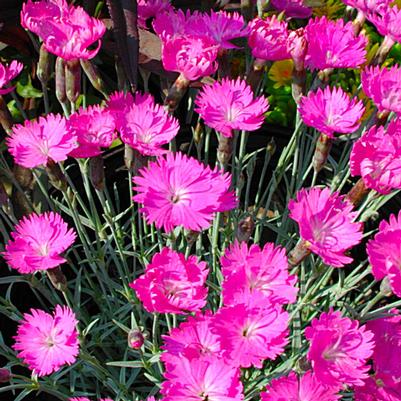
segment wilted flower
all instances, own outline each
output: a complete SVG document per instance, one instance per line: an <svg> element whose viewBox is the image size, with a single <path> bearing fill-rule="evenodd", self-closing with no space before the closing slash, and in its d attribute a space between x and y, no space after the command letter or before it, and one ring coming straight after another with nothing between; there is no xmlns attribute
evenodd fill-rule
<svg viewBox="0 0 401 401"><path fill-rule="evenodd" d="M19 75L23 68L23 64L15 60L13 60L8 66L4 64L0 63L0 95L2 95L6 94L10 92L14 89L14 87L10 87L6 88L5 86L9 84L11 80L12 80L18 75Z"/></svg>
<svg viewBox="0 0 401 401"><path fill-rule="evenodd" d="M374 344L373 337L373 333L368 330L363 326L359 328L359 322L342 316L340 312L335 312L331 310L327 313L322 313L319 318L313 319L310 326L305 329L305 336L310 343L310 347L307 357L312 362L312 367L317 379L325 385L333 387L338 386L349 385L362 386L364 381L368 376L369 367L366 363L373 353Z"/></svg>
<svg viewBox="0 0 401 401"><path fill-rule="evenodd" d="M147 265L145 273L129 285L135 290L137 296L143 303L145 308L148 312L169 313L181 314L200 310L206 303L207 290L205 284L208 273L208 269L205 262L198 262L196 256L190 256L186 259L184 255L165 247L160 253L156 253L153 257L151 263Z"/></svg>
<svg viewBox="0 0 401 401"><path fill-rule="evenodd" d="M287 48L287 43L289 32L287 28L288 26L285 21L279 21L275 15L272 16L265 19L256 18L249 23L250 32L248 42L252 51L252 55L256 58L264 60L272 60L272 61L290 58Z"/></svg>
<svg viewBox="0 0 401 401"><path fill-rule="evenodd" d="M106 30L104 23L100 20L89 16L82 7L77 7L69 4L64 0L45 0L35 1L29 0L22 6L21 19L21 25L38 35L42 40L46 50L66 60L81 59L91 59L98 53L101 43L100 39L104 34ZM98 41L97 47L92 50L87 49L91 46Z"/></svg>
<svg viewBox="0 0 401 401"><path fill-rule="evenodd" d="M308 44L308 49L305 61L305 65L311 69L323 70L327 68L355 68L366 62L366 52L367 38L361 34L356 36L352 22L345 23L343 19L339 19L335 21L329 20L325 17L320 18L311 19L305 29L305 34Z"/></svg>
<svg viewBox="0 0 401 401"><path fill-rule="evenodd" d="M160 157L154 162L150 162L148 166L140 170L139 175L132 178L136 185L135 190L139 193L133 198L136 202L144 204L141 210L149 223L155 223L157 228L163 227L169 233L174 227L181 226L190 230L198 231L209 227L215 213L233 209L236 205L234 193L230 190L231 178L229 174L220 172L217 168L213 170L194 159L180 153L169 153L164 157Z"/></svg>
<svg viewBox="0 0 401 401"><path fill-rule="evenodd" d="M222 82L216 82L212 85L204 85L201 90L195 101L197 108L195 109L204 120L206 124L227 137L232 137L232 130L241 130L252 131L260 128L264 120L264 114L268 109L269 105L267 100L262 96L255 99L251 88L245 81L240 78L233 80L223 78Z"/></svg>
<svg viewBox="0 0 401 401"><path fill-rule="evenodd" d="M182 35L178 36L169 37L162 41L162 61L165 70L178 72L184 76L188 81L194 81L202 77L213 74L217 69L218 65L216 61L218 50L218 45L211 39L205 36Z"/></svg>
<svg viewBox="0 0 401 401"><path fill-rule="evenodd" d="M194 401L210 400L208 401L243 401L242 384L239 378L240 373L239 369L216 357L208 357L210 358L195 359L189 360L185 358L180 358L165 374L166 381L163 382L161 392L164 396L162 400L167 401L189 400Z"/></svg>
<svg viewBox="0 0 401 401"><path fill-rule="evenodd" d="M401 270L399 266L401 258L401 249L399 245L401 240L401 211L396 218L396 215L391 215L388 223L384 220L380 223L378 232L373 239L370 240L367 245L367 251L370 262L372 266L372 273L376 280L380 280L387 276L389 280L392 291L399 297L401 297Z"/></svg>
<svg viewBox="0 0 401 401"><path fill-rule="evenodd" d="M71 365L75 361L79 351L78 332L76 327L78 323L74 313L69 307L57 305L53 314L53 316L41 310L35 309L31 309L31 313L25 313L24 318L19 325L15 344L13 347L16 351L20 351L17 356L22 359L25 364L39 376L45 376L57 371L65 364Z"/></svg>
<svg viewBox="0 0 401 401"><path fill-rule="evenodd" d="M66 223L62 220L61 216L53 212L48 212L40 215L34 214L24 217L15 228L15 231L11 233L12 238L7 244L3 255L9 265L23 274L32 273L39 270L45 270L53 268L67 261L60 255L69 248L74 241L76 236L73 229L69 229Z"/></svg>
<svg viewBox="0 0 401 401"><path fill-rule="evenodd" d="M310 126L332 138L334 137L334 133L338 133L347 134L355 132L360 126L362 116L365 110L363 102L356 98L351 99L349 95L343 91L341 87L335 87L331 88L328 86L324 89L319 88L316 92L309 92L307 96L301 98L299 106L299 111L304 123Z"/></svg>
<svg viewBox="0 0 401 401"><path fill-rule="evenodd" d="M77 137L79 147L70 152L69 155L76 158L83 158L96 156L102 153L102 148L109 148L116 137L114 120L111 114L108 110L104 109L97 105L84 109L82 108L77 112L71 115L68 121L68 124L72 131Z"/></svg>
<svg viewBox="0 0 401 401"><path fill-rule="evenodd" d="M266 359L274 359L285 350L284 348L288 341L288 315L279 304L273 304L264 296L259 292L252 292L254 293L244 295L242 300L238 298L238 303L235 305L221 308L216 315L212 322L213 331L219 338L224 357L230 360L234 366L243 367L249 367L254 366L258 368L262 368L262 361Z"/></svg>
<svg viewBox="0 0 401 401"><path fill-rule="evenodd" d="M366 187L373 189L382 194L388 194L394 189L401 189L401 122L397 119L390 122L387 128L374 126L354 143L350 157L350 170L352 176L361 176Z"/></svg>
<svg viewBox="0 0 401 401"><path fill-rule="evenodd" d="M146 21L151 18L155 17L159 15L163 15L164 12L169 12L174 10L170 0L138 0L137 6L138 8L138 23L141 28L146 28Z"/></svg>
<svg viewBox="0 0 401 401"><path fill-rule="evenodd" d="M287 376L272 380L266 389L266 392L261 392L261 401L288 401L292 400L297 401L337 401L341 396L336 395L337 391L335 388L326 387L325 385L318 381L312 371L308 371L299 378L293 371Z"/></svg>
<svg viewBox="0 0 401 401"><path fill-rule="evenodd" d="M239 293L246 291L251 293L255 291L260 293L269 298L269 302L288 303L295 302L298 289L295 286L297 280L296 276L289 275L288 268L288 262L284 248L275 247L273 243L266 243L262 250L257 244L252 245L248 248L248 244L236 242L227 249L221 259L222 272L224 277L222 288L224 306L235 305Z"/></svg>
<svg viewBox="0 0 401 401"><path fill-rule="evenodd" d="M362 223L353 222L358 212L352 212L353 205L337 192L331 193L329 188L312 188L298 191L296 200L290 200L288 207L290 211L290 217L298 223L301 237L306 243L305 245L310 251L315 253L321 257L324 263L336 267L341 267L345 264L351 263L353 259L344 255L344 252L360 242L362 238Z"/></svg>
<svg viewBox="0 0 401 401"><path fill-rule="evenodd" d="M10 152L14 157L15 163L27 168L33 168L47 164L49 160L56 162L65 160L73 149L77 147L76 138L73 132L68 126L66 119L59 115L49 114L45 117L39 117L39 121L25 121L24 125L19 124L14 126L11 134L6 140Z"/></svg>
<svg viewBox="0 0 401 401"><path fill-rule="evenodd" d="M368 67L363 70L361 74L361 79L362 87L366 95L372 99L379 111L392 111L396 113L401 113L401 66L395 65L389 69L385 68L375 67Z"/></svg>
<svg viewBox="0 0 401 401"><path fill-rule="evenodd" d="M272 0L271 3L276 9L280 11L284 11L288 17L301 18L306 18L310 17L312 13L312 9L304 4L304 0Z"/></svg>

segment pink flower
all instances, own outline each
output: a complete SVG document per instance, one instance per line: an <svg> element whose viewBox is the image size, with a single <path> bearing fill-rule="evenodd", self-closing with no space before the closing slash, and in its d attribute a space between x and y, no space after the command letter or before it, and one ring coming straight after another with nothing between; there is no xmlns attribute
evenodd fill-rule
<svg viewBox="0 0 401 401"><path fill-rule="evenodd" d="M75 398L70 398L69 401L92 401L89 398L85 397L73 397ZM103 399L99 399L99 401L113 401L112 399L108 398L101 398Z"/></svg>
<svg viewBox="0 0 401 401"><path fill-rule="evenodd" d="M69 4L64 0L45 0L35 1L29 0L23 6L21 14L21 25L38 35L43 41L45 48L50 52L66 60L81 59L91 59L98 53L101 43L100 38L104 35L106 28L102 21L89 16L82 7L77 7ZM96 48L92 50L87 49L98 41Z"/></svg>
<svg viewBox="0 0 401 401"><path fill-rule="evenodd" d="M13 60L8 66L4 64L0 63L0 95L4 95L10 92L15 88L11 87L5 88L6 84L7 85L18 75L19 75L23 68L23 64L15 60Z"/></svg>
<svg viewBox="0 0 401 401"><path fill-rule="evenodd" d="M6 140L10 152L14 157L15 163L27 168L33 168L47 164L49 160L56 162L66 160L70 152L77 147L76 141L76 137L72 131L68 126L66 119L59 115L49 114L45 117L39 117L39 121L25 121L24 125L14 125L12 133Z"/></svg>
<svg viewBox="0 0 401 401"><path fill-rule="evenodd" d="M170 142L177 134L180 127L177 119L169 114L163 107L155 103L153 97L147 94L142 95L138 93L132 99L132 103L124 110L124 114L116 115L119 120L117 124L120 131L122 141L135 149L144 155L155 156L160 155L166 152L161 146Z"/></svg>
<svg viewBox="0 0 401 401"><path fill-rule="evenodd" d="M369 188L373 189L382 194L388 194L394 189L401 189L401 121L397 119L390 122L387 128L374 126L354 143L350 158L350 168L352 176L362 176L365 185Z"/></svg>
<svg viewBox="0 0 401 401"><path fill-rule="evenodd" d="M39 309L31 309L31 313L24 313L24 319L19 324L15 343L13 347L16 351L20 351L17 356L22 359L25 364L39 376L45 376L57 371L65 364L70 365L74 363L79 351L78 332L76 327L78 323L74 313L69 307L57 305L53 316Z"/></svg>
<svg viewBox="0 0 401 401"><path fill-rule="evenodd" d="M194 81L202 77L213 74L217 69L217 64L216 60L218 52L218 45L211 39L207 37L187 35L183 36L175 36L167 38L162 43L162 60L164 69L168 71L175 71L181 73L188 81Z"/></svg>
<svg viewBox="0 0 401 401"><path fill-rule="evenodd" d="M222 285L222 289L224 305L229 306L233 306L236 302L239 293L248 291L251 293L255 291L259 292L269 299L270 302L287 303L291 303L295 302L298 290L295 286L297 280L296 276L289 275L288 270L288 261L286 255L285 249L280 247L275 247L273 243L266 243L262 250L257 244L252 245L248 248L247 244L236 242L227 249L221 259L222 272L224 277L224 281Z"/></svg>
<svg viewBox="0 0 401 401"><path fill-rule="evenodd" d="M379 110L380 111L392 111L396 113L401 113L401 67L396 65L388 69L384 67L381 70L379 66L373 67L368 67L363 70L361 74L361 81L363 89L366 95L371 98Z"/></svg>
<svg viewBox="0 0 401 401"><path fill-rule="evenodd" d="M367 379L362 387L356 387L354 391L354 395L355 401L401 401L401 384L390 386L386 385L380 377L371 377Z"/></svg>
<svg viewBox="0 0 401 401"><path fill-rule="evenodd" d="M169 366L174 365L178 358L185 358L189 360L203 358L207 358L212 356L221 357L221 347L219 337L211 331L211 323L214 317L209 310L204 315L199 313L193 317L190 316L187 321L180 324L178 328L173 328L168 335L163 335L164 344L161 348L166 351L161 355L161 360Z"/></svg>
<svg viewBox="0 0 401 401"><path fill-rule="evenodd" d="M216 81L213 85L204 85L201 90L195 101L197 108L195 109L204 120L207 125L215 129L228 138L232 136L232 130L243 130L252 131L258 129L264 121L264 113L268 110L269 106L267 99L262 96L255 99L251 88L245 81L240 78L233 80L223 78L221 83Z"/></svg>
<svg viewBox="0 0 401 401"><path fill-rule="evenodd" d="M141 169L138 176L134 177L133 181L137 186L133 188L139 193L133 199L139 203L143 203L142 211L149 223L155 223L157 228L164 227L165 231L170 232L174 227L181 226L187 229L198 231L209 227L215 213L233 209L236 205L235 194L230 190L231 176L227 173L222 173L217 168L213 170L196 160L178 152L174 154L169 152L165 157L160 157L154 162L150 162L147 167Z"/></svg>
<svg viewBox="0 0 401 401"><path fill-rule="evenodd" d="M312 13L312 9L304 4L304 0L272 0L272 4L275 8L281 12L284 11L288 17L301 18L306 18L310 17Z"/></svg>
<svg viewBox="0 0 401 401"><path fill-rule="evenodd" d="M376 7L375 12L370 12L367 16L370 21L374 24L380 34L390 39L391 39L391 45L395 42L401 42L401 29L400 25L401 13L401 9L396 6L398 5L390 6L388 1L378 7Z"/></svg>
<svg viewBox="0 0 401 401"><path fill-rule="evenodd" d="M199 12L195 11L192 15L188 10L184 13L181 9L177 10L172 9L167 12L161 13L156 15L154 20L152 24L154 30L163 42L175 36L183 36L187 34L192 34L193 32L188 32L188 29L194 21L199 16ZM203 31L194 36L205 36Z"/></svg>
<svg viewBox="0 0 401 401"><path fill-rule="evenodd" d="M401 272L400 268L401 250L399 245L401 240L401 211L396 218L396 215L391 215L388 223L384 220L380 223L378 232L373 239L370 240L367 245L367 251L370 262L372 266L372 273L376 280L380 280L387 276L389 280L391 288L395 295L401 298Z"/></svg>
<svg viewBox="0 0 401 401"><path fill-rule="evenodd" d="M165 373L166 381L163 382L161 392L164 396L163 401L239 401L243 400L242 388L242 384L239 379L240 370L233 366L226 364L223 360L213 357L189 360L185 358L179 359L175 365Z"/></svg>
<svg viewBox="0 0 401 401"><path fill-rule="evenodd" d="M186 259L184 255L165 247L160 253L156 253L153 257L151 263L147 265L145 273L129 285L135 290L138 298L143 302L145 309L149 312L185 314L183 313L198 311L206 304L207 290L205 284L208 273L208 269L205 262L198 262L196 256L190 256Z"/></svg>
<svg viewBox="0 0 401 401"><path fill-rule="evenodd" d="M53 268L67 261L60 255L70 247L74 241L76 236L73 229L69 229L66 223L62 220L61 216L53 212L49 212L40 215L34 214L25 217L20 221L11 234L12 238L7 244L3 255L9 265L23 274L28 274L40 270L45 270Z"/></svg>
<svg viewBox="0 0 401 401"><path fill-rule="evenodd" d="M361 34L356 36L352 22L344 23L344 19L339 19L335 21L329 20L325 17L311 19L305 29L305 35L308 42L308 51L306 56L305 65L311 69L323 70L327 68L355 68L366 62L366 52L367 38Z"/></svg>
<svg viewBox="0 0 401 401"><path fill-rule="evenodd" d="M332 138L334 137L334 133L338 133L347 134L355 132L360 126L360 120L365 110L363 102L355 98L351 99L349 95L343 91L341 87L337 87L330 88L328 85L323 91L320 87L316 92L309 92L307 96L301 98L299 108L301 116L305 124L314 128Z"/></svg>
<svg viewBox="0 0 401 401"><path fill-rule="evenodd" d="M369 14L378 12L382 7L387 7L393 1L391 0L342 0L345 4L351 7L355 8L359 10L365 14Z"/></svg>
<svg viewBox="0 0 401 401"><path fill-rule="evenodd" d="M287 337L288 333L288 316L287 312L283 311L281 306L271 304L268 299L258 292L255 292L246 296L235 305L228 307L224 307L219 310L212 322L213 331L219 338L223 352L223 356L230 360L234 366L243 367L249 367L254 366L258 368L262 368L262 361L266 359L274 359L285 350L284 348L288 341Z"/></svg>
<svg viewBox="0 0 401 401"><path fill-rule="evenodd" d="M95 106L90 106L86 109L81 108L78 112L71 115L68 121L69 126L74 134L77 136L79 147L70 152L69 156L77 158L93 157L101 154L102 152L101 147L106 148L110 147L116 137L114 120L110 112L97 105Z"/></svg>
<svg viewBox="0 0 401 401"><path fill-rule="evenodd" d="M288 26L285 21L279 21L275 15L269 17L264 20L256 18L249 23L250 32L248 42L254 57L259 59L275 61L290 58L287 48L287 44L289 32L287 28Z"/></svg>
<svg viewBox="0 0 401 401"><path fill-rule="evenodd" d="M374 347L373 334L363 326L359 328L359 322L342 316L340 312L331 310L327 313L322 313L319 318L313 319L310 326L305 329L305 336L310 343L310 348L307 356L311 363L317 379L325 385L332 387L338 386L349 385L362 386L364 381L368 376L369 367L366 363L368 359L372 356Z"/></svg>
<svg viewBox="0 0 401 401"><path fill-rule="evenodd" d="M293 371L287 376L274 379L266 389L266 392L261 392L261 401L335 401L340 398L335 388L330 388L318 381L311 371L307 371L302 377L298 377Z"/></svg>
<svg viewBox="0 0 401 401"><path fill-rule="evenodd" d="M298 223L301 237L305 241L307 241L308 248L322 258L323 262L331 266L340 267L353 261L353 259L344 255L345 251L359 243L362 238L362 223L358 223L354 222L358 212L352 212L353 205L337 192L331 194L329 188L312 188L308 190L304 189L298 191L296 200L290 200L288 207L290 211L290 217Z"/></svg>
<svg viewBox="0 0 401 401"><path fill-rule="evenodd" d="M165 12L169 12L174 10L173 6L171 5L170 0L139 0L137 5L138 9L138 23L140 27L146 29L146 21L151 18L161 15Z"/></svg>

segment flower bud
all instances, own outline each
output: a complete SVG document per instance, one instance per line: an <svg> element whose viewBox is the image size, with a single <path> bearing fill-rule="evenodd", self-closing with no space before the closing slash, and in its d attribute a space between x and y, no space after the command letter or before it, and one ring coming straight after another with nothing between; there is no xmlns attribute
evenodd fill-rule
<svg viewBox="0 0 401 401"><path fill-rule="evenodd" d="M0 368L0 383L6 383L10 381L11 377L11 373L8 369L4 368Z"/></svg>
<svg viewBox="0 0 401 401"><path fill-rule="evenodd" d="M141 331L137 329L132 329L128 334L128 346L134 349L140 349L144 343L144 337Z"/></svg>
<svg viewBox="0 0 401 401"><path fill-rule="evenodd" d="M307 41L304 35L304 28L300 28L291 32L289 35L287 45L287 49L291 56L294 62L295 70L300 71L304 70L304 63L307 51Z"/></svg>

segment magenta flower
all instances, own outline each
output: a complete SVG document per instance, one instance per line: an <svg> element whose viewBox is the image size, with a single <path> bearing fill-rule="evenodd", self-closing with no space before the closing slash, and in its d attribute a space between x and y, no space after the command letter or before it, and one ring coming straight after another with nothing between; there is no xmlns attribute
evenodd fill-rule
<svg viewBox="0 0 401 401"><path fill-rule="evenodd" d="M335 133L349 134L354 132L359 128L361 118L365 110L364 103L356 98L351 99L349 95L343 91L341 87L337 87L330 88L328 85L323 91L320 87L316 92L309 92L307 96L301 98L299 106L299 111L304 123L309 126L313 127L321 133L333 138Z"/></svg>
<svg viewBox="0 0 401 401"><path fill-rule="evenodd" d="M217 69L218 65L216 61L218 50L218 46L211 38L199 36L186 35L184 36L175 36L167 38L162 43L162 61L165 70L178 72L184 76L184 78L190 81L194 81L202 77L213 74Z"/></svg>
<svg viewBox="0 0 401 401"><path fill-rule="evenodd" d="M139 0L137 5L138 9L138 23L140 27L146 29L146 21L151 18L156 17L159 15L163 15L163 13L173 11L174 9L169 0Z"/></svg>
<svg viewBox="0 0 401 401"><path fill-rule="evenodd" d="M287 312L283 311L281 306L277 304L271 304L268 299L258 292L244 296L242 301L233 306L221 308L216 315L212 322L213 332L219 337L223 354L234 366L243 367L249 367L254 366L258 368L262 368L262 361L266 359L274 359L285 350L284 348L288 341L288 316Z"/></svg>
<svg viewBox="0 0 401 401"><path fill-rule="evenodd" d="M197 10L192 15L188 9L185 13L181 10L175 10L173 9L166 12L162 13L156 15L154 20L152 24L154 30L163 42L175 36L183 36L187 34L192 34L194 31L188 32L189 27L193 24L200 14ZM195 36L205 36L203 29L202 32L198 32Z"/></svg>
<svg viewBox="0 0 401 401"><path fill-rule="evenodd" d="M148 312L169 313L183 314L200 310L206 303L207 291L205 284L208 273L208 269L205 262L198 262L196 256L189 256L187 260L182 254L165 247L161 252L154 255L151 262L147 266L144 274L130 284Z"/></svg>
<svg viewBox="0 0 401 401"><path fill-rule="evenodd" d="M243 400L242 388L242 384L239 379L240 370L233 366L226 364L223 360L213 357L197 359L189 360L185 358L178 359L175 365L165 373L166 381L163 382L161 392L164 396L162 401L239 401Z"/></svg>
<svg viewBox="0 0 401 401"><path fill-rule="evenodd" d="M89 398L85 397L73 397L75 398L70 398L69 401L92 401ZM103 399L99 399L99 401L113 401L112 399L108 398L101 398Z"/></svg>
<svg viewBox="0 0 401 401"><path fill-rule="evenodd" d="M388 194L394 189L401 189L401 121L397 119L390 122L387 128L374 126L354 143L350 157L350 168L352 176L361 176L366 187L373 189L382 194Z"/></svg>
<svg viewBox="0 0 401 401"><path fill-rule="evenodd" d="M69 156L77 158L83 158L96 156L102 153L101 147L106 148L110 147L116 136L114 120L110 112L97 105L95 106L90 106L86 109L81 108L78 112L71 115L68 121L69 126L74 134L77 136L79 147L70 152Z"/></svg>
<svg viewBox="0 0 401 401"><path fill-rule="evenodd" d="M8 66L4 64L0 63L0 95L4 95L10 92L15 88L13 87L5 87L18 75L19 75L23 68L23 64L15 60L13 60Z"/></svg>
<svg viewBox="0 0 401 401"><path fill-rule="evenodd" d="M71 246L75 239L76 235L73 229L69 229L66 223L62 220L61 216L53 212L49 212L40 215L34 214L25 217L20 221L11 234L12 238L7 244L3 255L9 265L23 274L33 273L39 270L46 270L58 266L66 261L61 255L65 251Z"/></svg>
<svg viewBox="0 0 401 401"><path fill-rule="evenodd" d="M66 60L81 59L92 59L98 52L101 45L101 38L107 29L101 20L89 16L82 7L77 7L69 4L64 0L45 0L35 1L29 0L23 6L21 14L21 25L36 34L41 38L46 49L50 52ZM97 42L99 43L94 50L87 49Z"/></svg>
<svg viewBox="0 0 401 401"><path fill-rule="evenodd" d="M264 121L264 113L268 110L269 106L267 99L262 96L255 99L251 88L245 81L240 78L233 80L223 78L222 83L216 82L212 85L204 85L201 90L195 101L197 108L195 109L204 120L206 124L227 137L232 137L232 130L243 130L252 131L258 129Z"/></svg>
<svg viewBox="0 0 401 401"><path fill-rule="evenodd" d="M275 247L273 243L266 243L262 250L257 244L252 245L248 248L247 243L235 243L226 249L224 256L221 257L221 263L224 280L222 287L224 305L228 306L232 306L237 303L238 295L243 292L259 292L269 299L269 302L275 302L283 304L295 302L298 290L295 286L297 280L296 276L289 275L288 268L288 262L285 249L280 247Z"/></svg>
<svg viewBox="0 0 401 401"><path fill-rule="evenodd" d="M301 18L306 18L310 17L312 13L312 9L304 4L304 0L272 0L272 5L280 12L284 11L288 17Z"/></svg>
<svg viewBox="0 0 401 401"><path fill-rule="evenodd" d="M388 223L384 220L380 223L378 232L373 239L369 241L366 248L368 253L369 261L372 266L372 273L376 280L380 280L387 276L389 280L391 288L395 295L401 298L401 271L399 266L401 258L401 250L399 245L401 238L401 211L396 218L396 215L391 215Z"/></svg>
<svg viewBox="0 0 401 401"><path fill-rule="evenodd" d="M33 168L47 164L49 160L56 162L66 160L70 152L77 147L76 136L69 127L65 118L59 115L49 114L45 117L39 117L39 121L25 121L24 125L14 125L12 134L6 139L9 151L14 157L15 163L27 168Z"/></svg>
<svg viewBox="0 0 401 401"><path fill-rule="evenodd" d="M315 253L322 258L323 262L331 266L337 267L341 267L353 261L353 259L344 255L345 251L359 243L362 238L362 223L353 222L358 212L352 212L353 205L337 192L331 194L329 188L312 188L308 190L304 189L298 191L296 200L290 200L288 207L290 211L290 217L298 223L301 237L306 243L311 252Z"/></svg>
<svg viewBox="0 0 401 401"><path fill-rule="evenodd" d="M379 66L373 67L368 67L363 70L361 74L361 81L363 89L366 95L372 99L379 111L392 111L396 113L401 113L401 67L396 65L388 69L384 67L381 70Z"/></svg>
<svg viewBox="0 0 401 401"><path fill-rule="evenodd" d="M31 313L24 313L24 319L19 323L17 334L15 338L16 342L13 347L16 351L20 351L17 356L22 359L25 364L39 376L45 376L57 371L65 364L70 365L74 363L79 351L79 346L77 326L77 321L74 313L69 307L57 305L53 314L53 316L41 310L35 309L31 309Z"/></svg>
<svg viewBox="0 0 401 401"><path fill-rule="evenodd" d="M342 0L345 4L349 6L357 9L365 14L370 15L372 12L372 14L376 13L384 7L388 7L392 1L393 0Z"/></svg>
<svg viewBox="0 0 401 401"><path fill-rule="evenodd" d="M290 58L287 48L287 44L289 32L287 23L284 21L279 21L275 15L272 16L265 19L256 18L249 23L250 32L248 42L254 57L259 59L275 61Z"/></svg>
<svg viewBox="0 0 401 401"><path fill-rule="evenodd" d="M340 396L336 395L337 391L335 388L326 387L325 385L318 381L312 371L307 371L302 377L298 377L293 371L287 376L272 380L265 392L261 392L261 401L331 401L339 400Z"/></svg>
<svg viewBox="0 0 401 401"><path fill-rule="evenodd" d="M177 119L169 114L163 107L155 103L152 95L144 94L144 95L137 93L132 99L132 104L130 103L124 113L118 112L116 116L119 121L117 123L121 136L122 141L137 150L143 155L154 156L160 155L166 152L161 146L170 142L177 134L180 127Z"/></svg>
<svg viewBox="0 0 401 401"><path fill-rule="evenodd" d="M376 7L375 12L370 12L367 16L370 21L374 24L380 34L391 40L390 45L391 45L395 42L401 43L401 29L400 25L401 13L401 9L396 6L398 5L390 6L388 1L378 7Z"/></svg>
<svg viewBox="0 0 401 401"><path fill-rule="evenodd" d="M313 319L310 326L305 329L305 336L310 343L310 348L307 357L311 361L313 369L317 379L325 385L332 387L347 385L362 386L364 381L368 376L369 367L366 363L368 359L372 356L374 347L373 334L363 326L359 328L359 322L342 316L340 312L331 310L327 313L322 313L319 318Z"/></svg>
<svg viewBox="0 0 401 401"><path fill-rule="evenodd" d="M221 172L216 168L212 170L193 158L189 158L181 153L169 153L164 157L160 157L154 162L150 162L148 166L140 170L138 175L132 179L137 186L133 188L139 193L133 198L136 202L144 204L141 210L149 223L155 223L157 228L163 227L168 232L172 231L174 227L181 226L187 229L198 231L209 227L215 213L233 209L237 205L234 193L230 190L231 178L230 174Z"/></svg>
<svg viewBox="0 0 401 401"><path fill-rule="evenodd" d="M308 50L305 61L305 65L311 69L323 70L327 68L355 68L366 62L366 52L367 38L361 34L356 36L352 22L344 23L344 19L339 19L335 21L329 20L325 17L311 19L305 29L305 35L308 42Z"/></svg>
<svg viewBox="0 0 401 401"><path fill-rule="evenodd" d="M166 351L161 356L161 360L168 366L172 366L176 363L177 359L185 358L189 360L196 359L222 356L220 340L218 336L211 331L211 323L214 317L209 310L204 315L199 313L193 317L190 316L187 321L180 324L178 328L173 328L168 335L163 335L164 344L161 348Z"/></svg>
<svg viewBox="0 0 401 401"><path fill-rule="evenodd" d="M371 377L364 381L364 386L359 387L355 387L354 393L354 397L355 401L397 401L401 400L401 385L400 383L390 386L383 382L382 378L380 376L376 377Z"/></svg>

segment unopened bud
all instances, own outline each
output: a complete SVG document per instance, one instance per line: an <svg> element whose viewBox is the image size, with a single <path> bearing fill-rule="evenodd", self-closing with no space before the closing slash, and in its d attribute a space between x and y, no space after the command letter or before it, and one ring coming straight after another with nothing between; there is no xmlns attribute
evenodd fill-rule
<svg viewBox="0 0 401 401"><path fill-rule="evenodd" d="M49 160L46 166L46 171L49 178L51 184L57 189L61 191L65 191L66 190L68 186L66 178L63 173L59 165L53 161Z"/></svg>
<svg viewBox="0 0 401 401"><path fill-rule="evenodd" d="M39 59L37 69L37 76L40 81L44 84L45 84L49 81L51 74L52 68L53 56L46 50L44 45L42 44L40 51Z"/></svg>
<svg viewBox="0 0 401 401"><path fill-rule="evenodd" d="M316 173L317 173L322 169L326 162L331 149L332 143L332 142L331 138L324 134L320 134L320 135L316 144L315 152L314 154L312 164L313 162L313 167Z"/></svg>
<svg viewBox="0 0 401 401"><path fill-rule="evenodd" d="M231 137L226 137L222 135L221 135L219 139L219 143L217 153L217 157L219 162L225 167L230 160L233 152L233 138Z"/></svg>
<svg viewBox="0 0 401 401"><path fill-rule="evenodd" d="M140 349L144 343L144 337L141 331L137 329L132 329L128 334L128 346L134 349Z"/></svg>
<svg viewBox="0 0 401 401"><path fill-rule="evenodd" d="M287 49L291 56L294 62L294 66L296 71L302 71L304 68L304 63L307 52L308 46L307 41L305 37L303 28L300 28L291 32L289 35L287 45Z"/></svg>
<svg viewBox="0 0 401 401"><path fill-rule="evenodd" d="M387 297L391 296L393 294L389 279L387 276L382 280L380 287L380 293Z"/></svg>
<svg viewBox="0 0 401 401"><path fill-rule="evenodd" d="M57 57L55 65L55 80L56 96L58 100L61 104L65 104L67 100L66 93L66 86L65 79L66 81L65 72L65 62L62 58L58 57Z"/></svg>
<svg viewBox="0 0 401 401"><path fill-rule="evenodd" d="M11 373L8 369L4 368L0 368L0 383L6 383L10 381L11 377Z"/></svg>
<svg viewBox="0 0 401 401"><path fill-rule="evenodd" d="M201 142L204 132L204 124L200 121L199 120L193 132L193 136L195 144L197 145Z"/></svg>
<svg viewBox="0 0 401 401"><path fill-rule="evenodd" d="M59 266L54 268L46 270L49 279L54 287L55 288L60 291L65 292L67 289L67 280L61 269Z"/></svg>
<svg viewBox="0 0 401 401"><path fill-rule="evenodd" d="M171 113L176 109L179 103L183 97L188 87L189 87L190 81L180 74L170 89L164 103L168 111Z"/></svg>
<svg viewBox="0 0 401 401"><path fill-rule="evenodd" d="M66 63L65 75L66 87L66 92L68 100L72 103L75 103L80 94L81 88L81 68L79 60L71 60Z"/></svg>
<svg viewBox="0 0 401 401"><path fill-rule="evenodd" d="M106 97L107 97L107 93L106 93L104 81L102 79L97 68L93 63L91 60L87 60L81 59L80 62L81 66L92 85L92 86Z"/></svg>
<svg viewBox="0 0 401 401"><path fill-rule="evenodd" d="M243 241L247 242L252 234L255 225L252 216L247 216L247 217L243 219L239 222L236 234L236 238L241 242Z"/></svg>
<svg viewBox="0 0 401 401"><path fill-rule="evenodd" d="M91 182L94 188L100 191L104 190L105 184L104 162L102 154L91 158L89 163L90 165L90 176Z"/></svg>

